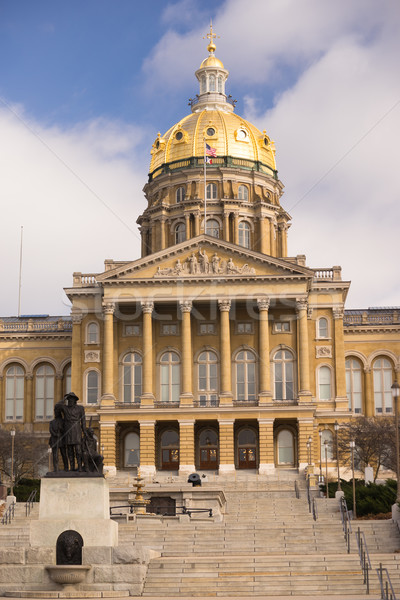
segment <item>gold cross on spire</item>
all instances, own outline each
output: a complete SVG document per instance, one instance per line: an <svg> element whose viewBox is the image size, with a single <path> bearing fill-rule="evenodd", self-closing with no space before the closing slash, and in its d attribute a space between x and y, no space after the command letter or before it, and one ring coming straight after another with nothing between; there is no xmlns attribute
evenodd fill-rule
<svg viewBox="0 0 400 600"><path fill-rule="evenodd" d="M214 39L221 37L213 33L212 20L210 20L210 32L205 36L203 36L203 40L204 39L208 38L210 41L209 45L207 46L207 50L211 53L215 53L216 47L214 43Z"/></svg>

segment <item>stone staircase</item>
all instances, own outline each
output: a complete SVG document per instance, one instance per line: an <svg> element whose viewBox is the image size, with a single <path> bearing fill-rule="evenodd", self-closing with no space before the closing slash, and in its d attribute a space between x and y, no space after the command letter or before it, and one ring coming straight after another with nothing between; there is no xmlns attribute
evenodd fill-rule
<svg viewBox="0 0 400 600"><path fill-rule="evenodd" d="M29 523L30 519L37 519L39 516L39 503L34 503L29 516L26 516L25 502L22 502L15 505L14 519L8 525L0 525L0 548L7 547L28 547L30 538L29 527Z"/></svg>

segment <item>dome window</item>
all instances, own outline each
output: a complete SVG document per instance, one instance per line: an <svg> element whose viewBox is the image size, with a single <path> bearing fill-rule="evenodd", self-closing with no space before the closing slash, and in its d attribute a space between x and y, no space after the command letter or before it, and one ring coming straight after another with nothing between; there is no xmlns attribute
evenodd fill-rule
<svg viewBox="0 0 400 600"><path fill-rule="evenodd" d="M218 78L218 91L219 93L223 93L223 79L221 75L219 75Z"/></svg>
<svg viewBox="0 0 400 600"><path fill-rule="evenodd" d="M207 199L212 200L217 198L217 185L214 183L208 183L206 189L206 193Z"/></svg>
<svg viewBox="0 0 400 600"><path fill-rule="evenodd" d="M246 131L247 130L241 129L240 128L237 132L237 139L240 140L246 140L246 139L248 135Z"/></svg>
<svg viewBox="0 0 400 600"><path fill-rule="evenodd" d="M219 238L220 229L218 221L214 219L209 219L208 221L207 219L206 230L206 234L210 236L215 238Z"/></svg>
<svg viewBox="0 0 400 600"><path fill-rule="evenodd" d="M175 231L175 243L178 244L182 242L186 241L186 227L184 223L180 223L176 226Z"/></svg>
<svg viewBox="0 0 400 600"><path fill-rule="evenodd" d="M209 91L211 92L215 92L216 90L216 84L215 77L214 75L210 75L209 78Z"/></svg>
<svg viewBox="0 0 400 600"><path fill-rule="evenodd" d="M210 137L214 136L216 132L214 128L210 127L208 127L206 132L208 137L209 135Z"/></svg>
<svg viewBox="0 0 400 600"><path fill-rule="evenodd" d="M183 133L182 131L178 131L175 135L175 139L178 141L182 140L183 138Z"/></svg>
<svg viewBox="0 0 400 600"><path fill-rule="evenodd" d="M263 141L265 146L267 147L269 144L269 139L268 137L264 137Z"/></svg>
<svg viewBox="0 0 400 600"><path fill-rule="evenodd" d="M158 139L155 143L156 150L157 148L158 150L160 146L160 142Z"/></svg>
<svg viewBox="0 0 400 600"><path fill-rule="evenodd" d="M244 201L248 201L249 198L249 194L247 186L243 185L240 185L238 189L238 197L239 199Z"/></svg>
<svg viewBox="0 0 400 600"><path fill-rule="evenodd" d="M176 191L176 201L177 203L182 202L185 200L185 188L183 187L179 187Z"/></svg>
<svg viewBox="0 0 400 600"><path fill-rule="evenodd" d="M240 245L246 248L250 248L250 226L248 222L242 221L239 225L239 245Z"/></svg>

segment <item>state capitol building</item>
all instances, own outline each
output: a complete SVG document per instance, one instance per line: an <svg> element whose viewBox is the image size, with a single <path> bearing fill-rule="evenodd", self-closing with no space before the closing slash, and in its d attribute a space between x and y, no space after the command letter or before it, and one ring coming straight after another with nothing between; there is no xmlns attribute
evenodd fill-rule
<svg viewBox="0 0 400 600"><path fill-rule="evenodd" d="M229 72L217 57L211 31L207 57L195 72L200 91L191 102L191 111L162 135L158 135L151 148L150 172L144 190L148 205L138 219L141 236L141 257L127 261L106 260L103 273L74 273L72 286L65 289L72 306L70 317L0 317L0 428L30 432L47 446L49 421L53 418L53 406L68 390L77 393L94 428L110 474L139 467L142 474L150 477L160 470L182 475L195 471L227 474L246 468L267 476L282 468L306 468L308 441L311 437L313 461L320 461L320 444L333 439L334 424L363 416L381 416L393 414L391 385L400 375L400 309L344 310L350 282L341 280L341 266L308 267L305 255L287 256L287 237L291 217L280 203L284 187L278 177L274 144L266 133L236 114L225 88ZM204 169L205 143L215 155ZM331 467L336 465L330 449L328 458Z"/></svg>

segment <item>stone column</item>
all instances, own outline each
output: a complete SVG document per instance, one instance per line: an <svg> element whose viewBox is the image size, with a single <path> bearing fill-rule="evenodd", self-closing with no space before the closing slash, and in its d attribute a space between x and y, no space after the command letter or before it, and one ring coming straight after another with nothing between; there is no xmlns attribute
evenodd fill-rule
<svg viewBox="0 0 400 600"><path fill-rule="evenodd" d="M312 458L316 452L316 450L313 435L313 420L304 418L298 420L298 462L300 471L305 469L308 465L308 453L307 442L310 436L312 440L311 451Z"/></svg>
<svg viewBox="0 0 400 600"><path fill-rule="evenodd" d="M237 245L238 245L239 241L239 233L238 229L239 225L239 215L238 213L234 213L234 224L233 229L234 227L233 236L233 243Z"/></svg>
<svg viewBox="0 0 400 600"><path fill-rule="evenodd" d="M260 251L264 254L269 255L271 251L270 242L270 227L268 218L263 217L259 217L260 239Z"/></svg>
<svg viewBox="0 0 400 600"><path fill-rule="evenodd" d="M143 381L141 401L141 407L153 406L154 401L153 378L153 343L152 320L152 314L154 307L154 303L151 301L146 301L141 303L143 318Z"/></svg>
<svg viewBox="0 0 400 600"><path fill-rule="evenodd" d="M182 388L180 396L180 406L187 405L192 405L193 401L192 371L193 365L192 343L191 336L191 317L192 301L186 300L179 303L179 305L182 315L182 330L181 334L182 354Z"/></svg>
<svg viewBox="0 0 400 600"><path fill-rule="evenodd" d="M195 467L195 449L194 430L195 420L179 420L180 434L180 441L179 464L179 475L188 475L196 470Z"/></svg>
<svg viewBox="0 0 400 600"><path fill-rule="evenodd" d="M273 474L275 470L274 450L273 427L274 419L258 419L259 427L259 474L265 474L263 475Z"/></svg>
<svg viewBox="0 0 400 600"><path fill-rule="evenodd" d="M335 362L335 386L336 390L335 409L340 411L347 410L348 406L348 402L346 389L345 360L343 325L343 321L344 311L342 307L333 309L334 325L334 334L335 338L334 340Z"/></svg>
<svg viewBox="0 0 400 600"><path fill-rule="evenodd" d="M191 236L190 235L190 213L185 213L185 220L186 236L186 240L189 240Z"/></svg>
<svg viewBox="0 0 400 600"><path fill-rule="evenodd" d="M232 473L235 471L234 446L234 420L219 420L219 474Z"/></svg>
<svg viewBox="0 0 400 600"><path fill-rule="evenodd" d="M114 389L114 319L115 303L111 302L107 302L103 304L104 329L103 354L103 393L101 399L101 406L113 406L115 402Z"/></svg>
<svg viewBox="0 0 400 600"><path fill-rule="evenodd" d="M167 247L166 240L166 219L167 218L163 217L160 220L160 241L161 245L160 249L163 250Z"/></svg>
<svg viewBox="0 0 400 600"><path fill-rule="evenodd" d="M231 305L231 300L220 300L218 303L220 311L220 317L221 321L220 326L220 349L221 353L220 398L220 405L232 405L232 388L231 365L231 355L230 332L229 312Z"/></svg>
<svg viewBox="0 0 400 600"><path fill-rule="evenodd" d="M81 330L82 326L82 314L79 312L75 312L73 308L71 312L72 322L72 340L71 385L71 391L75 393L79 396L81 395L82 387L82 334Z"/></svg>
<svg viewBox="0 0 400 600"><path fill-rule="evenodd" d="M140 421L140 473L144 476L152 476L156 473L155 438L155 421Z"/></svg>
<svg viewBox="0 0 400 600"><path fill-rule="evenodd" d="M300 382L298 395L299 397L299 401L310 401L311 392L310 391L309 355L308 332L307 307L307 301L302 299L296 302L296 309L298 317L298 345L299 367Z"/></svg>
<svg viewBox="0 0 400 600"><path fill-rule="evenodd" d="M259 405L264 404L272 401L272 397L270 377L269 335L268 312L270 302L269 298L261 298L257 300L257 304L259 311Z"/></svg>
<svg viewBox="0 0 400 600"><path fill-rule="evenodd" d="M373 373L371 367L365 367L364 370L364 379L365 399L365 403L364 407L365 412L365 416L370 417L375 416L375 406L373 390Z"/></svg>
<svg viewBox="0 0 400 600"><path fill-rule="evenodd" d="M286 223L280 223L278 226L279 245L278 243L279 249L280 257L283 258L287 256L287 228L288 228Z"/></svg>
<svg viewBox="0 0 400 600"><path fill-rule="evenodd" d="M62 372L61 374L57 374L55 378L55 387L54 391L55 397L55 403L59 402L63 397L63 391L62 387L63 381L63 377Z"/></svg>
<svg viewBox="0 0 400 600"><path fill-rule="evenodd" d="M228 242L230 241L229 237L229 212L224 212L223 215L223 239Z"/></svg>
<svg viewBox="0 0 400 600"><path fill-rule="evenodd" d="M275 224L273 220L269 220L270 232L270 255L275 257L277 256L276 247L277 246L276 241L276 231Z"/></svg>
<svg viewBox="0 0 400 600"><path fill-rule="evenodd" d="M104 471L108 473L113 477L116 473L116 423L112 420L100 420L100 450L103 445L104 447Z"/></svg>
<svg viewBox="0 0 400 600"><path fill-rule="evenodd" d="M26 400L24 414L24 421L32 424L35 420L35 406L33 390L33 373L27 373L25 377L26 383L26 389L25 396Z"/></svg>
<svg viewBox="0 0 400 600"><path fill-rule="evenodd" d="M194 236L196 237L200 235L200 214L199 212L195 212L194 215Z"/></svg>

